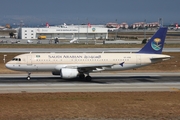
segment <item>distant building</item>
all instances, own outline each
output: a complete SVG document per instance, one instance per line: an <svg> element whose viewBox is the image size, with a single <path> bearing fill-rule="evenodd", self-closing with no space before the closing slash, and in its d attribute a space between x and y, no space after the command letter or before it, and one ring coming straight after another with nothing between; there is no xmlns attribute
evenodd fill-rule
<svg viewBox="0 0 180 120"><path fill-rule="evenodd" d="M54 38L63 39L72 39L72 37L74 37L78 39L107 39L108 37L108 29L103 25L89 25L91 24L85 25L69 25L63 24L65 25L55 26L49 26L49 25L45 27L37 28L27 28L23 27L19 29L18 36L21 39L38 39L39 36L46 36L46 39L56 39Z"/></svg>
<svg viewBox="0 0 180 120"><path fill-rule="evenodd" d="M138 23L133 23L132 26L134 28L145 27L146 26L145 22L136 22Z"/></svg>
<svg viewBox="0 0 180 120"><path fill-rule="evenodd" d="M159 27L159 23L157 22L150 23L140 22L136 22L138 23L133 23L132 26L134 28L138 28L151 27Z"/></svg>
<svg viewBox="0 0 180 120"><path fill-rule="evenodd" d="M7 28L11 28L10 24L6 24L5 28L6 27Z"/></svg>
<svg viewBox="0 0 180 120"><path fill-rule="evenodd" d="M107 23L106 26L108 28L118 28L116 29L122 28L126 28L126 29L130 26L128 24L124 22L124 23L119 24L117 23Z"/></svg>
<svg viewBox="0 0 180 120"><path fill-rule="evenodd" d="M168 29L174 30L176 30L180 29L180 27L178 23L174 23L170 25L169 24Z"/></svg>
<svg viewBox="0 0 180 120"><path fill-rule="evenodd" d="M5 27L4 26L0 26L0 29L4 29Z"/></svg>
<svg viewBox="0 0 180 120"><path fill-rule="evenodd" d="M159 22L155 22L151 23L147 23L147 27L159 27L160 26Z"/></svg>
<svg viewBox="0 0 180 120"><path fill-rule="evenodd" d="M125 23L122 23L120 24L120 28L126 28L126 29L130 26L128 24L124 22Z"/></svg>
<svg viewBox="0 0 180 120"><path fill-rule="evenodd" d="M116 23L107 23L106 26L108 28L119 28L120 24Z"/></svg>

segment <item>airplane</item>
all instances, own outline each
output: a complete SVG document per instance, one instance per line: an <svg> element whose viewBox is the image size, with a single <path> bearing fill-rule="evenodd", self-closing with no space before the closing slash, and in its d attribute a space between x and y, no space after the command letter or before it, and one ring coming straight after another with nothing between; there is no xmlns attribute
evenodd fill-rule
<svg viewBox="0 0 180 120"><path fill-rule="evenodd" d="M49 23L46 22L46 27L49 28L50 27Z"/></svg>
<svg viewBox="0 0 180 120"><path fill-rule="evenodd" d="M108 28L108 31L115 31L119 30L119 28Z"/></svg>
<svg viewBox="0 0 180 120"><path fill-rule="evenodd" d="M61 28L68 28L68 27L65 22L62 26L61 24Z"/></svg>
<svg viewBox="0 0 180 120"><path fill-rule="evenodd" d="M77 38L72 38L74 39L70 40L70 43L77 43L78 38L77 40Z"/></svg>
<svg viewBox="0 0 180 120"><path fill-rule="evenodd" d="M132 69L141 67L149 65L155 63L170 59L171 57L172 56L162 54L161 55L164 44L167 31L167 28L161 26L158 30L148 42L142 49L135 53L104 53L106 52L98 53L31 53L21 54L13 58L11 61L7 62L5 66L9 69L19 71L26 71L28 74L27 79L30 80L30 78L31 72L35 72L44 71L52 72L53 75L58 75L63 79L70 79L78 77L84 80L91 81L92 79L91 75L89 74L93 72L108 71L116 71Z"/></svg>
<svg viewBox="0 0 180 120"><path fill-rule="evenodd" d="M74 37L76 36L74 34L73 32L72 39L71 38L70 43L78 43L78 39Z"/></svg>

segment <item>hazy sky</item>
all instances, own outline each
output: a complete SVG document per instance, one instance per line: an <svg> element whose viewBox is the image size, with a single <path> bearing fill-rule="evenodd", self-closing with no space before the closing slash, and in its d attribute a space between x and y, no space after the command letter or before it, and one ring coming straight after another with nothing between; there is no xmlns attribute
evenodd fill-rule
<svg viewBox="0 0 180 120"><path fill-rule="evenodd" d="M87 23L89 22L93 24L97 24L111 22L117 22L119 23L126 22L129 24L136 22L144 21L146 19L147 22L153 22L158 21L159 18L163 18L164 23L171 23L180 22L180 17L179 13L180 9L180 0L0 0L0 25L8 23L10 24L19 23L21 19L25 24L40 24L44 23L49 22L49 24L60 24L64 23L64 22L68 24Z"/></svg>

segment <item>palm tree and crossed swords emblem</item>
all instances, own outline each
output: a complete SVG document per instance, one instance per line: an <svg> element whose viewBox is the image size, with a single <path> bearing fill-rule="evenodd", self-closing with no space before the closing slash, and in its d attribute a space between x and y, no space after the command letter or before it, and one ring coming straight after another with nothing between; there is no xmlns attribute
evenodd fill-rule
<svg viewBox="0 0 180 120"><path fill-rule="evenodd" d="M151 44L152 48L157 51L161 49L161 45L163 44L158 44L162 41L161 40L160 38L155 38L153 42Z"/></svg>

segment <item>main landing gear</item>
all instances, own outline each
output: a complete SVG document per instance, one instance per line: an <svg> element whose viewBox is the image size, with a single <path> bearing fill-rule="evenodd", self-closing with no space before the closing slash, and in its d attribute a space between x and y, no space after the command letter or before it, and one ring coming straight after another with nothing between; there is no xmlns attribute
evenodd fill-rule
<svg viewBox="0 0 180 120"><path fill-rule="evenodd" d="M92 78L88 73L86 77L85 76L82 72L80 75L79 73L79 77L81 80L90 81L92 80Z"/></svg>
<svg viewBox="0 0 180 120"><path fill-rule="evenodd" d="M88 75L88 76L85 77L86 81L91 81L92 79L92 77Z"/></svg>
<svg viewBox="0 0 180 120"><path fill-rule="evenodd" d="M27 80L30 80L32 78L30 76L31 74L32 73L28 72Z"/></svg>

